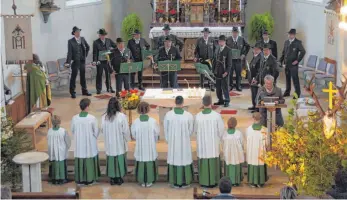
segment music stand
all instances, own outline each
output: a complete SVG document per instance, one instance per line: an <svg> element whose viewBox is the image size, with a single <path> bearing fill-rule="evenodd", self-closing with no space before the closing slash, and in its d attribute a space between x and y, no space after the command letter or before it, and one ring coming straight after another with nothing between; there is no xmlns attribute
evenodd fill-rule
<svg viewBox="0 0 347 200"><path fill-rule="evenodd" d="M142 70L143 66L143 62L133 62L131 63L121 63L120 69L119 73L121 74L125 74L127 73L129 77L128 79L130 80L128 80L129 84L129 88L131 84L131 73L135 73Z"/></svg>
<svg viewBox="0 0 347 200"><path fill-rule="evenodd" d="M169 74L171 70L171 72L176 72L181 70L181 61L179 60L175 60L177 61L159 61L158 64L158 70L161 72L168 72L167 76L168 87L169 87L170 82L170 78Z"/></svg>

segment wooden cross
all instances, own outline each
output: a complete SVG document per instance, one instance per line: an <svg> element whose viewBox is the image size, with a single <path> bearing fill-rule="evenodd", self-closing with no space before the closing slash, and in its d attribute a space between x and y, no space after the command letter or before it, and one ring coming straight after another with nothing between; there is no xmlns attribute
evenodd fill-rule
<svg viewBox="0 0 347 200"><path fill-rule="evenodd" d="M329 83L329 87L328 89L324 89L321 91L328 93L329 97L329 108L330 110L333 109L333 95L338 93L338 90L334 89L336 90L333 89L333 85L331 81Z"/></svg>

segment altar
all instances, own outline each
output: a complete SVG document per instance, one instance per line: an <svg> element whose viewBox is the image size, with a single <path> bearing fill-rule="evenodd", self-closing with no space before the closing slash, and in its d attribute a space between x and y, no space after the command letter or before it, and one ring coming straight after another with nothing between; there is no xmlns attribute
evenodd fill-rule
<svg viewBox="0 0 347 200"><path fill-rule="evenodd" d="M205 26L211 30L211 37L216 38L216 40L221 35L231 36L232 32L232 27L238 27L242 35L245 25L245 0L153 0L153 11L151 29L149 34L149 38L152 39L152 46L157 49L157 40L163 33L162 27L166 24L169 24L171 28L171 33L177 35L180 39L184 41L184 47L182 53L183 60L188 61L193 61L194 57L195 57L194 52L197 38L202 36L201 32Z"/></svg>
<svg viewBox="0 0 347 200"><path fill-rule="evenodd" d="M146 89L146 91L142 98L143 101L145 101L150 104L155 105L159 107L159 112L160 134L160 140L165 140L163 123L165 115L168 112L174 107L175 107L175 98L178 96L182 96L184 99L184 109L187 110L189 106L198 104L202 104L202 99L205 95L206 91L206 89L197 88L190 88L186 89Z"/></svg>

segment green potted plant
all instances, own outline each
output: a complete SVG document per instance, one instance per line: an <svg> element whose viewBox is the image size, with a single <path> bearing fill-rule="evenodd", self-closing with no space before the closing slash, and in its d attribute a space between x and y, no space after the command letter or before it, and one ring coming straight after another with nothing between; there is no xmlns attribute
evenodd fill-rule
<svg viewBox="0 0 347 200"><path fill-rule="evenodd" d="M261 40L262 36L262 32L265 30L267 30L270 35L273 33L274 29L274 20L272 16L269 12L267 12L263 14L254 14L251 19L249 23L249 34L250 32L249 39L254 42Z"/></svg>
<svg viewBox="0 0 347 200"><path fill-rule="evenodd" d="M140 18L137 14L133 13L131 14L130 14L124 18L122 24L122 28L121 32L122 34L122 38L126 41L130 40L132 38L132 34L135 30L139 30L141 33L143 30L143 24Z"/></svg>

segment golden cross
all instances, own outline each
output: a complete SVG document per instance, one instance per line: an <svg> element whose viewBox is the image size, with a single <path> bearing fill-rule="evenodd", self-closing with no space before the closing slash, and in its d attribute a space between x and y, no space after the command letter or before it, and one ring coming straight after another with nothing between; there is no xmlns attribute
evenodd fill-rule
<svg viewBox="0 0 347 200"><path fill-rule="evenodd" d="M332 109L333 107L333 95L338 93L338 90L334 90L333 87L333 85L331 81L329 83L329 87L328 89L324 89L321 91L325 92L329 94L329 109Z"/></svg>

